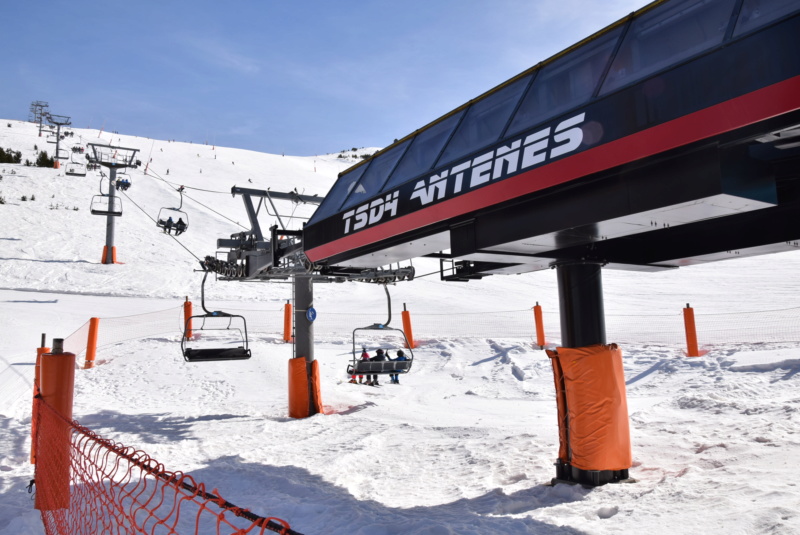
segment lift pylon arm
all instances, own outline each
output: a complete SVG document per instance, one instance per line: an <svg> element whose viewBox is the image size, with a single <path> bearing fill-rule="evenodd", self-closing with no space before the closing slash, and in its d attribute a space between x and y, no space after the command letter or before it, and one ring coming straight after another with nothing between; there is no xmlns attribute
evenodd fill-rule
<svg viewBox="0 0 800 535"><path fill-rule="evenodd" d="M254 197L270 198L278 200L288 200L297 203L319 204L324 200L324 196L314 195L306 195L298 193L295 191L286 193L282 192L275 192L268 190L261 190L246 188L242 188L234 186L231 190L232 195L248 195Z"/></svg>

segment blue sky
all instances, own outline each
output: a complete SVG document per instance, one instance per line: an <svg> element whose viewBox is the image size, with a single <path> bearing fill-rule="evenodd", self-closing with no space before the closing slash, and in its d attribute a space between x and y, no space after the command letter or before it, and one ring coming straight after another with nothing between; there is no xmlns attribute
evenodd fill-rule
<svg viewBox="0 0 800 535"><path fill-rule="evenodd" d="M0 29L2 88L0 92L0 118L26 120L32 100L48 101L51 113L70 116L75 127L101 128L126 134L297 155L314 155L365 146L384 146L648 3L644 0L407 0L400 2L230 0L220 1L137 0L129 3L113 0L29 1L5 2Z"/></svg>

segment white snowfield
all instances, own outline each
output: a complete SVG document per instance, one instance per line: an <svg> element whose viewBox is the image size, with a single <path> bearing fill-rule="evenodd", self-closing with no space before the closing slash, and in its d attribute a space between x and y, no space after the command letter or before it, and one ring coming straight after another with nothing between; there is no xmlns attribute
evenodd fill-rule
<svg viewBox="0 0 800 535"><path fill-rule="evenodd" d="M795 344L740 344L697 358L684 358L681 347L646 344L623 347L634 463L629 473L635 482L589 489L565 485L549 486L558 450L552 370L544 352L533 347L531 339L508 339L481 332L467 339L444 332L420 333L413 368L398 384L372 387L348 384L345 369L351 350L350 329L316 342L326 414L298 420L287 417L287 364L293 345L257 332L251 336L252 360L188 365L181 358L178 333L129 341L100 350L95 368L76 371L74 418L102 436L147 452L170 470L185 471L236 504L264 516L277 516L305 534L708 534L800 534L800 348ZM94 142L140 148L139 159L163 180L131 169L132 187L122 196L124 213L116 222L117 265L100 264L107 220L90 214L89 205L101 182L98 172L75 178L59 170L0 164L0 330L0 535L43 534L41 520L26 489L34 469L29 463L31 382L39 336L66 337L93 316L107 318L177 308L186 295L199 306L198 258L214 253L216 241L248 226L241 198L228 194L232 185L324 195L342 170L356 162L331 155L300 157L263 154L230 148L148 139L75 128L63 148ZM689 301L698 313L747 312L795 307L800 290L800 253L786 253L651 274L604 271L606 313L637 316L676 313ZM480 312L489 320L493 311L529 309L538 301L545 310L545 329L558 330L556 274L550 271L457 284L439 281L436 261L414 259L418 279L391 287L395 326L404 302L411 311ZM333 313L373 313L375 322L386 321L384 289L373 284L317 284L314 303L320 318ZM292 296L290 284L207 282L208 308L277 310ZM34 144L52 154L55 146L37 135L37 126L12 119L0 121L0 147L23 151L23 160L35 160ZM177 186L187 186L183 208L189 215L189 231L176 239L162 233L153 221L160 208L178 206ZM315 207L282 204L280 213L308 217ZM264 229L274 221L262 206Z"/></svg>

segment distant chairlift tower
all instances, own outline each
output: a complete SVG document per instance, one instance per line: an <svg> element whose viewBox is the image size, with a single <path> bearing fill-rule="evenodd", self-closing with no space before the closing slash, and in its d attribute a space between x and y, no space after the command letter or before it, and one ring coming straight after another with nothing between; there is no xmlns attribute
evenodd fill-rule
<svg viewBox="0 0 800 535"><path fill-rule="evenodd" d="M70 117L65 116L55 115L48 113L46 117L49 123L57 126L56 139L56 146L54 158L54 168L59 170L60 166L60 156L59 150L60 144L60 132L62 126L71 125Z"/></svg>
<svg viewBox="0 0 800 535"><path fill-rule="evenodd" d="M137 149L89 143L90 152L89 157L90 162L98 164L109 169L108 203L106 209L96 209L93 202L92 213L96 215L106 215L107 219L106 234L106 245L104 246L102 264L113 264L116 260L116 253L114 243L114 218L121 215L121 205L116 202L115 188L117 169L124 169L130 167L137 167L141 162L135 159Z"/></svg>
<svg viewBox="0 0 800 535"><path fill-rule="evenodd" d="M49 103L42 101L33 101L31 104L29 112L30 112L30 117L32 122L39 124L39 131L38 136L41 137L42 135L42 130L43 122L49 112Z"/></svg>

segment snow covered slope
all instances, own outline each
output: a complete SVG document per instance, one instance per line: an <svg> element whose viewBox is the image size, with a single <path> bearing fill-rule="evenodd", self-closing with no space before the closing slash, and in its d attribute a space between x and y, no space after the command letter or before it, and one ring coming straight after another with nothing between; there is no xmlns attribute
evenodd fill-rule
<svg viewBox="0 0 800 535"><path fill-rule="evenodd" d="M251 361L188 366L180 356L176 335L129 341L100 351L101 366L76 372L75 418L106 437L148 452L170 469L187 471L238 505L288 520L294 529L309 534L559 534L666 533L800 534L798 467L800 463L800 349L789 343L765 349L759 342L689 360L676 348L649 344L624 348L636 483L593 488L543 485L554 475L557 435L552 373L547 357L527 340L496 337L463 338L437 332L415 351L414 369L397 384L374 388L347 384L344 370L350 349L349 330L317 341L316 356L321 363L323 400L328 414L297 421L287 418L286 363L293 349L270 336L253 335ZM41 333L63 338L90 318L131 315L176 306L187 295L198 301L197 257L215 252L215 242L247 224L241 201L227 193L232 185L324 195L340 171L352 164L334 156L298 157L262 154L235 149L155 140L77 129L66 145L100 142L140 148L140 157L157 176L134 172L117 230L118 265L100 265L106 219L89 214L90 197L98 193L99 174L70 178L64 171L0 164L0 195L6 199L0 213L0 535L42 533L41 523L25 489L34 471L28 463L32 363ZM650 274L604 271L606 313L640 316L678 312L689 301L701 314L792 308L800 295L799 252ZM396 312L405 301L412 310L485 313L528 308L539 301L548 312L545 325L557 323L557 291L552 271L459 284L439 282L434 261L414 260L419 279L391 288ZM350 283L315 287L315 306L320 314L374 312L376 322L385 319L384 293L378 286ZM224 307L275 309L292 296L289 284L213 283L208 284L208 299ZM0 147L21 150L24 158L34 159L33 145L53 151L31 123L0 120ZM191 230L176 240L160 232L150 218L178 201L177 186L187 186ZM313 208L299 206L295 215L308 215Z"/></svg>

